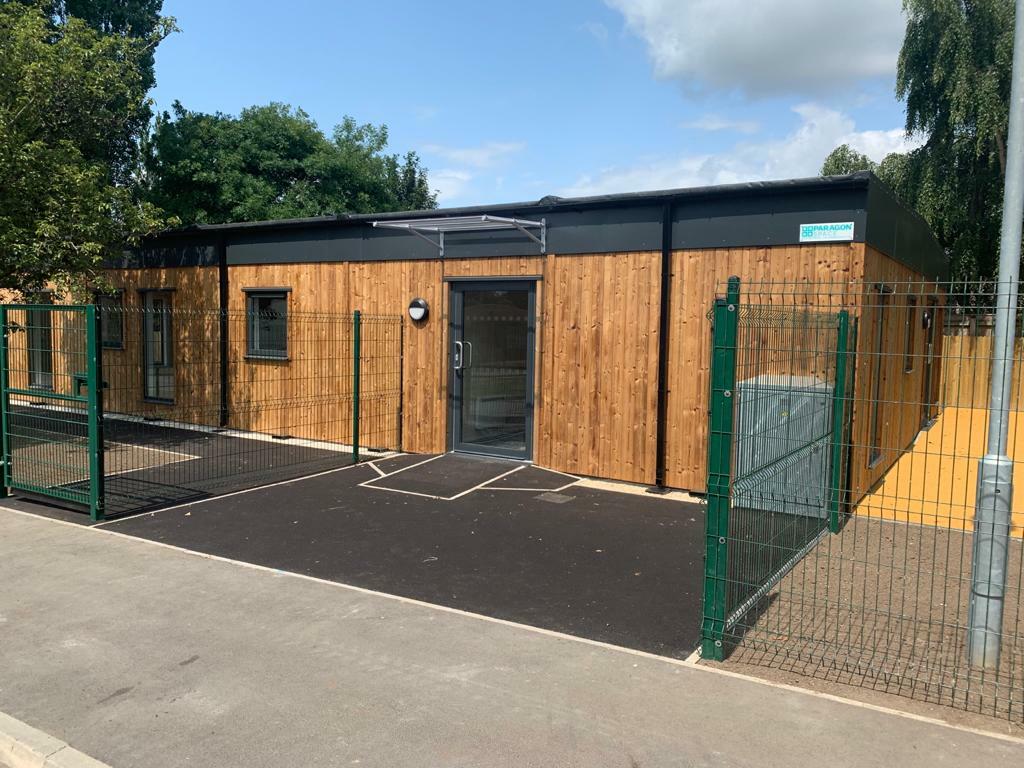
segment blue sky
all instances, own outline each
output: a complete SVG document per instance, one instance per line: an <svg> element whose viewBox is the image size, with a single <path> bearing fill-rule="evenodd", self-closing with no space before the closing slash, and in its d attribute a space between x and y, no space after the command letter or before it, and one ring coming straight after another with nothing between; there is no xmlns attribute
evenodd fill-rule
<svg viewBox="0 0 1024 768"><path fill-rule="evenodd" d="M519 3L305 0L283 3L164 0L164 13L176 17L182 31L163 42L157 52L156 107L167 110L176 98L191 110L235 113L249 105L280 101L304 108L327 132L345 116L389 126L392 152L419 152L444 206L535 199L548 194L574 195L813 175L832 146L847 141L876 159L909 145L902 132L903 110L894 95L896 60L903 29L899 0L860 0L856 3L815 0L567 0Z"/></svg>

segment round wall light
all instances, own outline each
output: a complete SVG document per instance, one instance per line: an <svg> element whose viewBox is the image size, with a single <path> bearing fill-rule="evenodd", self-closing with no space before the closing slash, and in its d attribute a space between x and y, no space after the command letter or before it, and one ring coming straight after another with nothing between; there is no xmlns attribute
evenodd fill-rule
<svg viewBox="0 0 1024 768"><path fill-rule="evenodd" d="M411 319L416 322L424 320L427 316L429 311L428 303L423 298L415 298L410 303L408 309L408 313Z"/></svg>

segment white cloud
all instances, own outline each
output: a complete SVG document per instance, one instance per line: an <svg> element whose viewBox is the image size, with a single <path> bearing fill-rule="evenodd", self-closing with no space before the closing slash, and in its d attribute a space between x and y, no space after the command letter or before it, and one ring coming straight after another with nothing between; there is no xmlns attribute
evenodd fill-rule
<svg viewBox="0 0 1024 768"><path fill-rule="evenodd" d="M474 147L452 147L435 144L427 144L422 148L425 153L436 155L456 165L467 166L474 168L485 168L490 167L510 155L522 151L526 145L521 142L488 142L482 145Z"/></svg>
<svg viewBox="0 0 1024 768"><path fill-rule="evenodd" d="M466 171L455 169L441 169L429 172L429 182L437 194L439 203L446 204L454 199L458 199L465 195L466 191L473 179L473 175Z"/></svg>
<svg viewBox="0 0 1024 768"><path fill-rule="evenodd" d="M558 193L565 196L575 196L734 183L769 179L796 178L817 175L824 159L831 150L844 143L878 161L891 152L904 152L919 145L919 140L906 138L902 129L857 131L853 119L842 112L811 103L797 105L793 110L801 119L795 131L780 139L756 142L741 142L725 153L684 154L676 156L644 158L629 166L609 167L577 179L575 183Z"/></svg>
<svg viewBox="0 0 1024 768"><path fill-rule="evenodd" d="M747 120L734 120L711 114L707 114L695 120L683 123L683 127L712 132L721 132L725 131L749 134L757 133L760 129L760 125L757 121Z"/></svg>
<svg viewBox="0 0 1024 768"><path fill-rule="evenodd" d="M906 28L899 0L685 0L605 0L608 5L623 14L628 29L644 41L658 77L678 80L690 90L718 89L737 90L754 97L784 94L808 94L819 96L867 79L894 75L898 52Z"/></svg>
<svg viewBox="0 0 1024 768"><path fill-rule="evenodd" d="M470 147L454 147L437 144L426 144L421 147L422 153L427 156L428 166L430 155L445 161L448 165L437 170L430 170L429 179L432 186L437 192L439 202L445 205L459 204L478 193L481 185L496 185L500 189L504 177L490 178L490 174L508 157L524 150L526 146L524 142L487 142L481 145Z"/></svg>

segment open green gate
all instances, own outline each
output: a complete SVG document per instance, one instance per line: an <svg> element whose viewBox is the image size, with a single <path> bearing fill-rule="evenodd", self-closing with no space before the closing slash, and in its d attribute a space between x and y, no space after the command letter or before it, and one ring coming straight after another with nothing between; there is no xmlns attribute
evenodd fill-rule
<svg viewBox="0 0 1024 768"><path fill-rule="evenodd" d="M726 296L714 303L709 422L705 574L702 633L702 656L722 660L727 637L783 577L827 532L839 532L846 499L847 428L852 408L848 407L853 365L849 312L801 305L768 290L753 303L741 303L739 279L729 279Z"/></svg>
<svg viewBox="0 0 1024 768"><path fill-rule="evenodd" d="M102 520L104 515L101 355L99 323L96 306L47 304L0 304L0 435L2 439L2 487L4 494L13 489L88 508L92 520Z"/></svg>

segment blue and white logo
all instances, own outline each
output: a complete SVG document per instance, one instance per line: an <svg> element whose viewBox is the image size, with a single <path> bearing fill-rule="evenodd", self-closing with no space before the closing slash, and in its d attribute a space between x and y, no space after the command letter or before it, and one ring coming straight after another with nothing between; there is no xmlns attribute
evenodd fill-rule
<svg viewBox="0 0 1024 768"><path fill-rule="evenodd" d="M839 223L827 223L801 224L799 242L821 242L852 241L854 237L854 222L843 222Z"/></svg>

